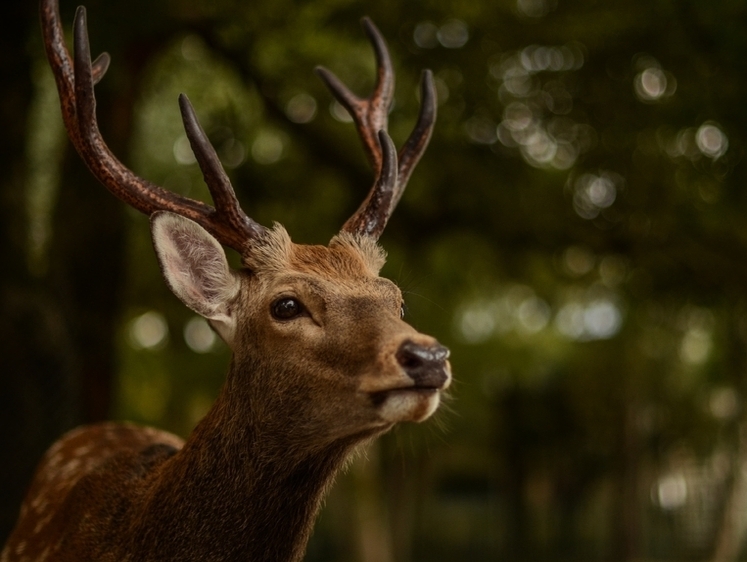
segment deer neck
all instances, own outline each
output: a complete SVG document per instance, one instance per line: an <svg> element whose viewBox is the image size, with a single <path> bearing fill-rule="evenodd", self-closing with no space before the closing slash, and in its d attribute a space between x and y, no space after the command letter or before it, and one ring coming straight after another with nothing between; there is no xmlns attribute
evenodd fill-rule
<svg viewBox="0 0 747 562"><path fill-rule="evenodd" d="M362 438L357 436L312 450L300 449L298 437L286 427L284 432L275 431L273 423L261 420L246 401L248 393L242 394L232 387L235 378L232 372L214 406L193 432L182 449L164 464L155 479L140 520L136 543L148 559L215 560L237 560L287 562L301 560L324 495L351 450Z"/></svg>

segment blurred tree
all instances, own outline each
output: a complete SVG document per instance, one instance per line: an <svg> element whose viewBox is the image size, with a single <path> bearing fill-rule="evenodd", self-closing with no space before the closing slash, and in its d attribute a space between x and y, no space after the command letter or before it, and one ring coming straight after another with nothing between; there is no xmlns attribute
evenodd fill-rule
<svg viewBox="0 0 747 562"><path fill-rule="evenodd" d="M4 262L0 276L0 355L3 359L3 390L0 394L0 422L4 428L0 445L6 453L4 467L0 475L0 540L4 539L15 521L25 485L42 452L56 437L61 429L71 424L74 405L56 402L69 397L70 364L57 306L29 271L27 241L29 217L24 196L25 179L28 173L25 151L28 139L27 126L33 88L32 79L32 59L25 49L30 28L36 20L34 6L22 1L5 2L0 10L4 22L14 23L2 34L0 64L3 77L3 87L0 91L0 117L4 134L0 143L0 162L4 171L0 184L0 249Z"/></svg>
<svg viewBox="0 0 747 562"><path fill-rule="evenodd" d="M325 243L356 206L370 176L353 131L310 70L321 62L363 94L373 81L373 57L356 21L367 12L388 38L399 76L390 130L398 144L407 136L417 111L416 84L421 67L433 68L439 92L439 118L434 138L382 240L391 257L385 273L403 285L408 297L408 318L452 346L456 400L442 419L447 431L405 427L388 437L336 487L310 549L308 560L366 560L364 545L372 536L393 560L522 560L738 558L744 531L734 511L744 502L743 484L747 322L747 199L744 157L747 10L741 1L538 0L348 3L330 1L249 3L234 0L136 3L113 0L88 5L93 49L113 52L113 67L98 88L101 126L114 151L143 176L182 193L207 198L178 121L176 94L188 92L250 215L262 223L283 222L298 242ZM0 242L8 265L0 275L0 342L9 367L2 411L5 449L23 451L2 487L3 520L10 522L25 476L45 445L74 421L101 418L113 402L114 414L186 433L205 410L220 383L227 352L165 290L151 254L146 225L91 181L70 151L48 163L61 188L54 201L46 267L29 267L28 232L38 217L25 211L29 101L39 99L45 87L30 71L40 52L32 9L13 1L2 9L23 12L4 38L4 178L0 183ZM364 513L378 514L366 528ZM67 22L74 6L62 5Z"/></svg>
<svg viewBox="0 0 747 562"><path fill-rule="evenodd" d="M55 158L53 149L39 158L38 146L53 147L60 131L44 112L44 97L51 84L36 72L42 50L33 3L6 3L6 21L18 22L5 36L3 112L6 170L3 183L1 243L7 259L2 278L0 326L7 386L2 407L4 426L15 430L2 433L4 450L15 451L1 484L0 542L11 530L28 480L43 451L65 430L79 424L108 418L115 370L115 327L119 318L125 237L122 206L100 188L74 151L66 150L63 159ZM118 72L119 89L113 100L106 88L98 100L103 110L101 127L115 151L122 152L128 142L139 73L150 55L141 36L129 49L128 64ZM39 166L53 167L62 162L61 169L39 172ZM35 115L29 114L33 100ZM81 215L87 220L70 220ZM59 110L53 119L59 121Z"/></svg>

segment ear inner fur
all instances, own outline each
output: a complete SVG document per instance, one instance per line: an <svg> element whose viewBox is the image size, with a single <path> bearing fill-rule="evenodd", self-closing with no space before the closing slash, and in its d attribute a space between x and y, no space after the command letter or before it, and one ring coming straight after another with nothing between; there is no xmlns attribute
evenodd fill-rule
<svg viewBox="0 0 747 562"><path fill-rule="evenodd" d="M153 241L164 278L175 295L187 306L213 323L222 327L218 329L222 336L224 331L232 332L235 321L231 318L229 305L238 293L239 287L238 276L229 268L223 248L209 233L196 223L188 219L170 212L158 212L151 217L151 225Z"/></svg>

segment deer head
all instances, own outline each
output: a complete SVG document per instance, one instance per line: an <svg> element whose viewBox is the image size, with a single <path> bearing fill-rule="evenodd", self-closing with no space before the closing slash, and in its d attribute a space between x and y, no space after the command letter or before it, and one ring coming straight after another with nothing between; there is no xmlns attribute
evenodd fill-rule
<svg viewBox="0 0 747 562"><path fill-rule="evenodd" d="M368 18L362 21L376 53L379 76L372 95L364 100L354 95L329 71L319 67L317 71L354 120L377 177L366 199L327 247L294 244L281 225L269 230L249 218L239 206L234 190L186 95L180 96L179 103L187 135L215 203L215 207L169 192L136 176L113 156L101 137L96 122L94 84L103 77L110 59L106 53L91 63L84 7L78 9L74 25L74 61L65 48L54 1L43 1L47 53L55 72L64 118L70 138L93 174L116 196L151 217L153 240L165 280L175 294L190 308L206 318L234 352L236 364L255 363L274 362L273 374L268 393L285 396L277 387L286 387L290 396L306 396L327 430L319 434L381 430L399 421L425 419L437 408L440 393L449 383L447 351L432 338L418 333L401 319L402 295L394 284L378 276L385 255L376 243L428 142L435 119L435 95L431 72L423 72L421 109L417 125L398 154L386 130L394 87L392 63L382 36ZM240 252L244 270L230 270L220 243Z"/></svg>
<svg viewBox="0 0 747 562"><path fill-rule="evenodd" d="M364 202L326 247L294 244L283 227L264 228L242 212L231 184L184 94L179 99L184 127L216 207L163 190L134 174L116 159L104 142L96 124L94 86L110 64L106 53L91 63L84 7L77 10L74 26L74 59L65 47L56 0L41 0L44 42L60 95L63 118L72 143L95 176L117 197L150 216L153 241L166 284L185 305L205 317L234 352L228 377L216 404L177 453L174 439L146 430L100 427L81 430L59 441L43 461L25 505L57 506L64 515L21 521L2 557L3 562L24 549L23 531L53 525L57 539L48 539L47 550L58 548L63 538L81 545L76 560L216 559L299 560L324 489L353 446L404 421L423 421L435 411L451 377L447 350L431 337L417 332L402 319L402 292L379 274L385 256L377 241L430 137L435 118L433 75L423 72L420 113L416 127L398 153L385 129L395 86L391 60L381 35L368 18L362 21L376 53L379 80L369 98L357 97L323 67L317 71L354 120L376 176ZM116 467L87 474L108 456L125 453L144 479L136 483ZM107 501L92 501L91 512L79 496L74 507L62 508L85 475L87 490L98 488ZM239 252L243 267L236 272L229 267L222 244ZM265 527L274 515L288 521L288 537ZM116 538L99 545L106 525L116 525ZM111 513L103 505L115 504L124 497L129 508ZM51 473L59 466L68 467L59 476ZM82 513L75 524L69 513Z"/></svg>

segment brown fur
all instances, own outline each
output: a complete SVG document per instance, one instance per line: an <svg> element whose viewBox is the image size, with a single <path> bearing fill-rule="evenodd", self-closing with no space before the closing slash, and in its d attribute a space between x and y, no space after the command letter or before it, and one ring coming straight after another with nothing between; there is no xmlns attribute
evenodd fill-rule
<svg viewBox="0 0 747 562"><path fill-rule="evenodd" d="M19 522L0 556L0 562L61 561L77 562L246 561L299 562L325 491L354 447L403 421L422 421L432 414L451 378L445 350L434 339L418 333L400 319L402 295L395 285L377 276L385 255L375 242L427 143L436 116L435 89L430 72L423 73L421 114L398 163L396 150L386 134L386 116L392 100L393 73L383 38L368 19L363 22L376 47L381 85L369 98L351 100L351 114L368 116L366 122L357 120L361 135L382 172L365 203L327 247L294 245L281 225L267 231L241 212L232 190L216 168L218 160L185 97L180 99L187 134L213 193L216 209L157 189L122 166L103 145L94 123L93 84L86 80L87 73L72 75L89 56L84 11L76 15L76 65L65 48L56 1L42 0L41 17L47 53L57 81L64 118L71 140L96 177L114 194L151 217L153 239L161 268L169 287L189 307L206 318L234 352L226 382L214 406L186 440L153 429L110 423L81 428L62 437L43 458L21 510ZM284 320L271 313L275 304L291 298L303 303L302 313ZM231 272L218 241L241 252L245 271ZM99 62L92 73L99 79L106 68ZM320 71L324 80L333 85L329 71Z"/></svg>
<svg viewBox="0 0 747 562"><path fill-rule="evenodd" d="M1 555L0 561L138 562L172 560L216 561L220 560L297 561L302 558L321 500L339 468L357 445L391 428L398 421L425 419L435 407L431 397L414 393L390 414L372 395L412 385L394 356L405 339L431 345L434 340L415 331L400 319L401 294L394 284L377 276L384 254L373 241L345 235L334 237L329 247L293 245L282 227L276 227L269 242L247 260L248 269L241 273L238 295L228 305L237 321L233 342L234 355L224 387L209 414L201 421L183 446L180 438L154 429L111 423L85 427L67 434L48 451L39 467L21 511L19 522ZM279 321L271 317L271 303L280 296L295 296L308 308L308 314L290 321Z"/></svg>

